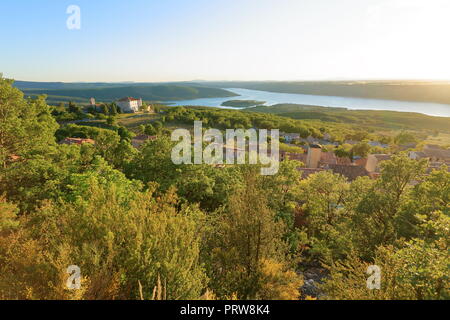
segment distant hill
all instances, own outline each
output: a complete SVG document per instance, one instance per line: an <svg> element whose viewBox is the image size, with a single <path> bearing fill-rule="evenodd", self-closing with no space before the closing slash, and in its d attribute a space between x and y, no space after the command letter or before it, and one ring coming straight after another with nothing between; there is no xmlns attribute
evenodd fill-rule
<svg viewBox="0 0 450 320"><path fill-rule="evenodd" d="M14 83L14 86L22 90L29 89L49 89L53 90L66 89L89 89L98 88L115 87L128 86L131 84L119 83L104 83L100 82L96 83L75 83L53 82L42 82L20 81L16 80Z"/></svg>
<svg viewBox="0 0 450 320"><path fill-rule="evenodd" d="M392 100L443 103L444 104L450 104L450 83L446 82L416 81L315 81L299 82L277 81L225 81L223 82L201 82L203 86L208 86L218 88L240 88L273 92L316 95L337 96ZM192 81L191 84L196 84Z"/></svg>
<svg viewBox="0 0 450 320"><path fill-rule="evenodd" d="M64 83L38 83L18 81L14 85L19 88L28 96L34 96L44 94L48 95L48 101L51 102L63 101L64 102L72 100L78 102L87 102L89 98L94 97L97 101L110 102L126 96L130 96L142 99L148 101L158 101L185 100L201 98L232 97L237 96L234 93L218 88L185 85L163 84L135 84L129 85L121 84L99 83L81 84L72 83L68 84Z"/></svg>
<svg viewBox="0 0 450 320"><path fill-rule="evenodd" d="M431 130L440 130L444 132L450 132L450 118L446 117L435 117L417 113L391 111L375 110L351 110L344 108L335 108L327 107L292 104L279 104L271 106L259 106L246 109L246 112L254 112L269 113L294 119L307 120L319 120L329 122L352 124L356 126L396 129Z"/></svg>

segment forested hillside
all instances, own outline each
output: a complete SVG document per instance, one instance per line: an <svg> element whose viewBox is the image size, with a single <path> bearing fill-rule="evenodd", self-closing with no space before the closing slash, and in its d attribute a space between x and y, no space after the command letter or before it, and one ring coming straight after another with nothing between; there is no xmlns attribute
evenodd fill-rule
<svg viewBox="0 0 450 320"><path fill-rule="evenodd" d="M102 101L109 102L128 96L140 98L149 101L159 101L184 100L200 98L223 97L232 97L236 95L228 91L217 88L211 88L198 86L176 85L123 85L125 84L117 85L111 84L85 85L81 84L77 85L62 85L56 83L45 86L51 87L45 89L39 88L30 88L22 89L26 95L35 97L44 94L48 95L48 101L53 102L66 102L70 101L87 102L92 97ZM33 83L33 86L41 86L37 83ZM22 84L21 85L30 86L30 84Z"/></svg>
<svg viewBox="0 0 450 320"><path fill-rule="evenodd" d="M327 122L343 123L367 127L382 128L419 130L423 129L430 130L438 130L446 132L450 132L450 118L430 116L418 113L399 112L395 111L367 110L351 110L343 108L336 108L290 104L279 104L271 106L260 106L252 108L248 108L246 111L268 113L295 119L300 119L319 120Z"/></svg>

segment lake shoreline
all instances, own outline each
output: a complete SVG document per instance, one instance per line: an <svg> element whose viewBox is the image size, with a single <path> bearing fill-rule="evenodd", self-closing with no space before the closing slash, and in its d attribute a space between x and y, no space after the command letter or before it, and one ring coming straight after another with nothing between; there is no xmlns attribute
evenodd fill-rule
<svg viewBox="0 0 450 320"><path fill-rule="evenodd" d="M244 100L267 101L263 106L271 106L279 104L292 104L331 108L341 108L349 110L368 110L408 112L440 117L450 117L450 105L426 102L420 102L376 99L357 98L351 97L310 95L286 93L277 93L265 91L236 88L223 88L238 95L240 100ZM228 98L203 98L199 99L176 101L167 101L168 105L175 106L195 106L214 107L227 109L230 108L239 110L242 109L255 108L251 107L238 108L222 106L222 103L231 100Z"/></svg>

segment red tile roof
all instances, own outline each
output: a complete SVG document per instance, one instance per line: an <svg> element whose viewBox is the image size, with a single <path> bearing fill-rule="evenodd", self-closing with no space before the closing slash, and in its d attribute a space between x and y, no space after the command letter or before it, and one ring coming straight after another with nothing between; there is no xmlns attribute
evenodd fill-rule
<svg viewBox="0 0 450 320"><path fill-rule="evenodd" d="M17 155L13 155L15 154L11 155L10 154L10 159L13 161L17 161L21 159L21 157Z"/></svg>

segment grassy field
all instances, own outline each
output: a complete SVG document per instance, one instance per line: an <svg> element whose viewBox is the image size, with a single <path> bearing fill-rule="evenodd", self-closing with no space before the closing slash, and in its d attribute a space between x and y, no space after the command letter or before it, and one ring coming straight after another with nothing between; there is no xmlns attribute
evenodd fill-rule
<svg viewBox="0 0 450 320"><path fill-rule="evenodd" d="M157 114L148 113L144 113L142 114L122 114L118 116L118 123L123 126L129 129L133 129L138 127L138 126L147 124L150 122L154 121L158 118Z"/></svg>
<svg viewBox="0 0 450 320"><path fill-rule="evenodd" d="M440 133L436 136L429 136L424 142L424 143L429 144L434 144L442 146L446 146L446 147L450 146L450 134L448 133Z"/></svg>

